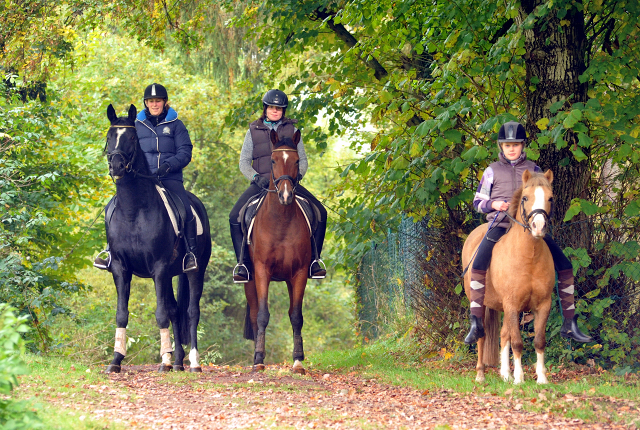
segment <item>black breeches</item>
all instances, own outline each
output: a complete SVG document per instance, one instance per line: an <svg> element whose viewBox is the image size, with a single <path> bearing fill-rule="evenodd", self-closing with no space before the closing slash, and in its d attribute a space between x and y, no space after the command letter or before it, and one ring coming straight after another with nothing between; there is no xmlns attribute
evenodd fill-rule
<svg viewBox="0 0 640 430"><path fill-rule="evenodd" d="M240 224L240 220L238 220L239 214L242 208L252 196L256 195L260 193L262 189L256 184L252 183L239 198L235 205L233 207L229 215L229 222L233 224Z"/></svg>
<svg viewBox="0 0 640 430"><path fill-rule="evenodd" d="M163 187L176 194L184 204L186 212L186 222L190 221L195 218L193 212L191 209L191 204L186 191L184 185L182 181L174 180L161 180Z"/></svg>
<svg viewBox="0 0 640 430"><path fill-rule="evenodd" d="M476 255L473 261L472 265L472 269L486 271L491 263L493 248L497 242L507 231L507 229L502 227L493 227L483 239L480 244L476 252Z"/></svg>
<svg viewBox="0 0 640 430"><path fill-rule="evenodd" d="M565 256L562 250L555 242L551 236L548 234L543 238L548 246L553 258L554 263L556 271L560 272L560 271L574 268L573 267L571 261Z"/></svg>

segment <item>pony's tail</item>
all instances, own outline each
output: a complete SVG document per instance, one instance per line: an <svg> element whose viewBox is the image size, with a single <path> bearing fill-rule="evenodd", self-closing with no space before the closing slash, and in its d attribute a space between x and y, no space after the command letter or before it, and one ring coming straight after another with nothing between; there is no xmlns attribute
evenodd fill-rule
<svg viewBox="0 0 640 430"><path fill-rule="evenodd" d="M485 311L484 327L485 331L485 335L483 359L485 365L490 366L497 366L499 361L499 326L500 312L487 307Z"/></svg>
<svg viewBox="0 0 640 430"><path fill-rule="evenodd" d="M183 273L178 276L177 304L178 308L178 313L177 317L178 325L178 333L183 344L188 344L190 340L189 333L189 320L188 311L190 299L190 292L189 281L187 275Z"/></svg>
<svg viewBox="0 0 640 430"><path fill-rule="evenodd" d="M247 302L246 310L244 326L244 338L248 340L254 340L255 342L255 336L253 330L251 321L250 316L250 308L248 303Z"/></svg>

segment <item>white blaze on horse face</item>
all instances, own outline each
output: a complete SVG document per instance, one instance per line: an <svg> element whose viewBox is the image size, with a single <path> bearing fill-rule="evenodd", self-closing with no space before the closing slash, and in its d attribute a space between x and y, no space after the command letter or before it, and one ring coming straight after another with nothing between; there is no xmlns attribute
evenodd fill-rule
<svg viewBox="0 0 640 430"><path fill-rule="evenodd" d="M283 152L282 157L283 155L283 162L285 166L287 161L287 160L289 156L287 152Z"/></svg>
<svg viewBox="0 0 640 430"><path fill-rule="evenodd" d="M288 186L288 182L286 182L282 181L284 182L284 186L282 196L284 202L286 202L288 201L290 192L289 193Z"/></svg>
<svg viewBox="0 0 640 430"><path fill-rule="evenodd" d="M541 214L537 214L533 216L529 223L531 227L531 232L534 237L539 237L543 236L543 231L545 227L546 222L545 217ZM546 213L546 202L544 189L541 187L537 187L534 192L535 198L531 211L538 209L544 210Z"/></svg>
<svg viewBox="0 0 640 430"><path fill-rule="evenodd" d="M122 135L126 132L126 128L118 128L116 132L117 136L117 138L115 148L116 149L118 148L120 139Z"/></svg>

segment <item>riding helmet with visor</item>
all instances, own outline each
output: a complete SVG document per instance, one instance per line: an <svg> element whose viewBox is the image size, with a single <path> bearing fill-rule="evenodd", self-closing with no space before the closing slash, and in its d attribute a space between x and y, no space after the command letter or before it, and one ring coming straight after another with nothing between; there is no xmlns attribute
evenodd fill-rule
<svg viewBox="0 0 640 430"><path fill-rule="evenodd" d="M271 89L265 93L262 100L264 107L269 106L273 106L280 107L286 109L288 105L288 98L286 94L282 91L277 89Z"/></svg>
<svg viewBox="0 0 640 430"><path fill-rule="evenodd" d="M523 125L515 121L509 121L501 126L498 133L498 147L502 152L502 143L523 143L523 148L526 144L527 137L525 129Z"/></svg>
<svg viewBox="0 0 640 430"><path fill-rule="evenodd" d="M154 83L148 86L147 86L144 92L144 99L145 101L149 99L156 98L161 99L168 100L168 95L167 91L165 87L156 83Z"/></svg>

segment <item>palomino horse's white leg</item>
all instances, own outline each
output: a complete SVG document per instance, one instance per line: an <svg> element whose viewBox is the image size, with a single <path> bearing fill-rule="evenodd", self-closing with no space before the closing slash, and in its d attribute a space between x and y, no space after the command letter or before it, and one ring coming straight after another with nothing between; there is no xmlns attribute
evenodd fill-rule
<svg viewBox="0 0 640 430"><path fill-rule="evenodd" d="M192 348L189 354L190 367L193 369L196 368L200 368L199 359L199 353L197 349L193 348Z"/></svg>
<svg viewBox="0 0 640 430"><path fill-rule="evenodd" d="M510 342L506 342L502 349L501 354L501 367L500 374L505 382L510 379L509 358L510 346Z"/></svg>
<svg viewBox="0 0 640 430"><path fill-rule="evenodd" d="M545 352L541 353L536 352L537 358L536 369L537 377L538 375L537 382L539 384L547 384L548 382L546 375L546 371L544 363L544 353Z"/></svg>
<svg viewBox="0 0 640 430"><path fill-rule="evenodd" d="M515 384L519 384L524 382L524 375L521 362L521 356L517 357L516 358L516 354L514 354L514 382Z"/></svg>

